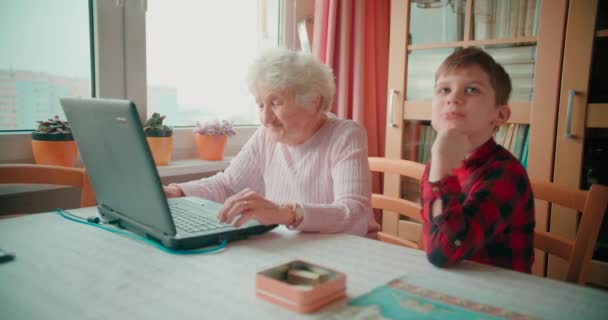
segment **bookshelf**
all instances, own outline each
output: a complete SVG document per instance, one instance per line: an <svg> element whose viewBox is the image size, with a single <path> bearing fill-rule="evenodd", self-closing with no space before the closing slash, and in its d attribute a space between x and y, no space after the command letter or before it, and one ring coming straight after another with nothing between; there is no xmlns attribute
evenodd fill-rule
<svg viewBox="0 0 608 320"><path fill-rule="evenodd" d="M605 167L608 162L608 89L606 85L608 78L608 63L605 58L608 54L608 0L587 0L585 1L570 1L568 13L568 24L565 40L562 81L561 83L557 137L554 166L554 181L561 184L572 185L588 188L593 182L608 185L608 171ZM608 288L608 221L605 217L588 274L588 282ZM577 220L560 217L551 220L550 228L564 236L572 238L576 232ZM564 263L557 258L549 257L548 275L561 278L564 272ZM568 117L569 101L569 92L574 92L571 107L571 118ZM566 210L558 207L552 208L552 212ZM570 127L570 136L566 136L567 127Z"/></svg>
<svg viewBox="0 0 608 320"><path fill-rule="evenodd" d="M558 108L566 16L569 0L440 0L431 8L425 7L423 0L392 0L388 81L391 98L387 107L388 118L394 122L386 128L386 157L407 159L422 162L428 159L427 150L432 142L433 134L426 131L430 123L431 99L435 71L444 58L454 51L467 46L478 46L488 51L511 75L514 89L510 101L512 115L503 132L504 144L510 139L509 144L520 157L526 154L529 176L537 180L551 181L553 176L553 156ZM392 175L385 175L383 192L415 201L419 196L417 183ZM401 221L396 213L384 212L382 224L383 231L406 238L412 236L401 232L410 229L411 222ZM545 230L549 227L549 209L546 204L537 203L537 228ZM543 275L546 265L542 254L538 253L534 272ZM524 152L524 143L529 146Z"/></svg>

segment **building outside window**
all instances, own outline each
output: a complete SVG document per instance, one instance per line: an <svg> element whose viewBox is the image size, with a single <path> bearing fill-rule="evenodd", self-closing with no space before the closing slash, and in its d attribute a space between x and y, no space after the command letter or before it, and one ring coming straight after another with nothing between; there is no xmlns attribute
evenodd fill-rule
<svg viewBox="0 0 608 320"><path fill-rule="evenodd" d="M253 58L262 50L279 45L281 18L281 0L242 0L220 1L182 0L177 1L153 0L92 1L74 0L3 0L0 4L0 94L0 131L34 130L38 121L58 115L65 119L58 98L66 96L92 97L91 64L91 36L90 9L101 1L113 11L122 10L126 3L140 2L141 14L145 14L146 47L145 68L147 87L147 105L141 106L148 116L155 112L167 115L167 123L174 126L194 126L196 119L221 118L234 121L238 125L258 125L257 114L253 98L246 87L245 74ZM107 10L97 10L98 20L104 19Z"/></svg>
<svg viewBox="0 0 608 320"><path fill-rule="evenodd" d="M156 111L167 116L166 123L177 128L175 148L181 159L189 157L194 146L189 132L195 121L216 118L231 120L236 124L237 136L231 140L233 153L239 149L259 124L255 100L246 86L245 75L250 64L261 51L278 46L298 49L295 25L299 20L311 18L315 2L306 0L236 0L222 1L200 0L1 0L0 6L0 143L0 163L33 162L29 133L37 127L37 122L58 115L65 120L59 101L63 96L98 97L134 100L142 121Z"/></svg>
<svg viewBox="0 0 608 320"><path fill-rule="evenodd" d="M55 115L60 115L65 120L58 99L64 96L91 96L91 63L89 25L89 5L87 1L77 0L3 0L0 4L0 41L2 48L0 52L0 130L33 130L37 125L36 121L50 118Z"/></svg>

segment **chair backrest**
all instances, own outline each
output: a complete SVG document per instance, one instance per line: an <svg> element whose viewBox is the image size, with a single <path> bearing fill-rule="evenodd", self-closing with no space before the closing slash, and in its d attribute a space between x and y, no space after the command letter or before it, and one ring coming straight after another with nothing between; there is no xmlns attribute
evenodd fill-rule
<svg viewBox="0 0 608 320"><path fill-rule="evenodd" d="M396 244L419 249L423 249L421 226L422 221L421 216L421 207L419 202L410 201L397 196L391 196L383 194L372 194L372 208L394 212L399 214L396 223L406 225L409 232L415 234L415 236L409 235L408 239L404 238L404 235L400 235L398 231L394 232L389 232L385 224L387 224L385 217L386 211L383 215L383 223L382 230L378 234L378 239L385 242ZM399 174L401 176L408 177L420 181L424 171L424 165L413 161L398 159L391 159L375 157L370 157L369 162L370 170L374 172ZM399 216L405 217L410 221L402 221ZM417 241L413 241L412 238L417 238Z"/></svg>
<svg viewBox="0 0 608 320"><path fill-rule="evenodd" d="M549 232L536 230L535 235L535 248L557 256L568 262L565 281L585 285L586 273L589 267L602 222L608 203L608 187L594 183L588 191L546 182L541 182L532 180L531 184L535 199L542 200L576 210L574 211L567 210L563 212L580 212L581 216L575 239L571 240Z"/></svg>
<svg viewBox="0 0 608 320"><path fill-rule="evenodd" d="M81 207L93 206L96 204L93 190L85 170L81 168L77 168L45 165L21 164L0 164L0 183L6 184L11 183L36 184L42 184L61 185L79 187L81 190Z"/></svg>
<svg viewBox="0 0 608 320"><path fill-rule="evenodd" d="M595 184L587 191L546 182L530 180L534 198L576 210L571 212L580 212L581 216L575 239L571 240L549 232L537 230L535 232L535 248L560 257L568 262L568 266L565 280L572 283L585 284L587 270L590 264L593 252L608 204L608 187L603 185ZM406 160L369 157L369 163L371 172L393 173L420 181L424 171L424 165L416 162ZM372 194L372 207L397 213L401 216L407 217L411 221L421 223L421 208L420 203L382 194ZM378 240L414 248L423 249L421 226L416 230L409 225L408 230L417 233L418 242L407 239L395 228L390 228L394 232L386 232L384 214L382 231L378 233ZM406 223L400 220L396 223Z"/></svg>

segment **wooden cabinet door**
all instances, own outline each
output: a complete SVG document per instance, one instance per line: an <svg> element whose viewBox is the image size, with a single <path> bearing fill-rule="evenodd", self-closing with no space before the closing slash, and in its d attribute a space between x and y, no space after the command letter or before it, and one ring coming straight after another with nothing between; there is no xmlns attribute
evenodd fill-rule
<svg viewBox="0 0 608 320"><path fill-rule="evenodd" d="M606 59L596 52L594 58L594 44L608 30L596 30L596 20L598 16L599 0L586 0L584 1L570 1L568 13L560 94L559 115L557 124L555 160L554 165L554 182L560 184L571 186L581 187L583 171L585 142L587 138L587 128L594 127L606 128L608 116L605 110L608 105L608 100L598 104L590 104L590 91L591 81L599 81L590 79L591 73L592 59ZM568 214L567 209L559 206L552 206L551 211L550 231L573 239L576 234L578 222L576 215ZM608 262L593 261L589 271L588 281L608 287ZM553 257L549 257L548 266L548 276L561 279L565 276L566 265L563 260ZM599 79L603 84L608 79Z"/></svg>

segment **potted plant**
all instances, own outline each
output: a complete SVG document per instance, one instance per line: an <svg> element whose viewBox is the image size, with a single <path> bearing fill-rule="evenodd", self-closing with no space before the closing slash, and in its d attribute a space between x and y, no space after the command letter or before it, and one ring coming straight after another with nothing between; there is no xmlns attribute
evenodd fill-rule
<svg viewBox="0 0 608 320"><path fill-rule="evenodd" d="M32 147L35 163L40 164L73 167L77 158L77 146L73 138L68 122L60 120L59 116L55 115L53 119L49 119L46 121L37 121L38 125L36 131L32 133Z"/></svg>
<svg viewBox="0 0 608 320"><path fill-rule="evenodd" d="M163 124L163 121L166 116L162 116L158 113L154 113L144 124L144 132L154 160L155 164L159 166L164 166L168 165L172 153L173 141L172 135L173 131L171 127Z"/></svg>
<svg viewBox="0 0 608 320"><path fill-rule="evenodd" d="M195 134L195 138L199 153L200 158L204 160L215 161L223 160L224 151L228 136L232 136L237 133L233 130L233 125L231 122L224 120L212 120L214 121L203 122L197 121L196 127L193 131Z"/></svg>

